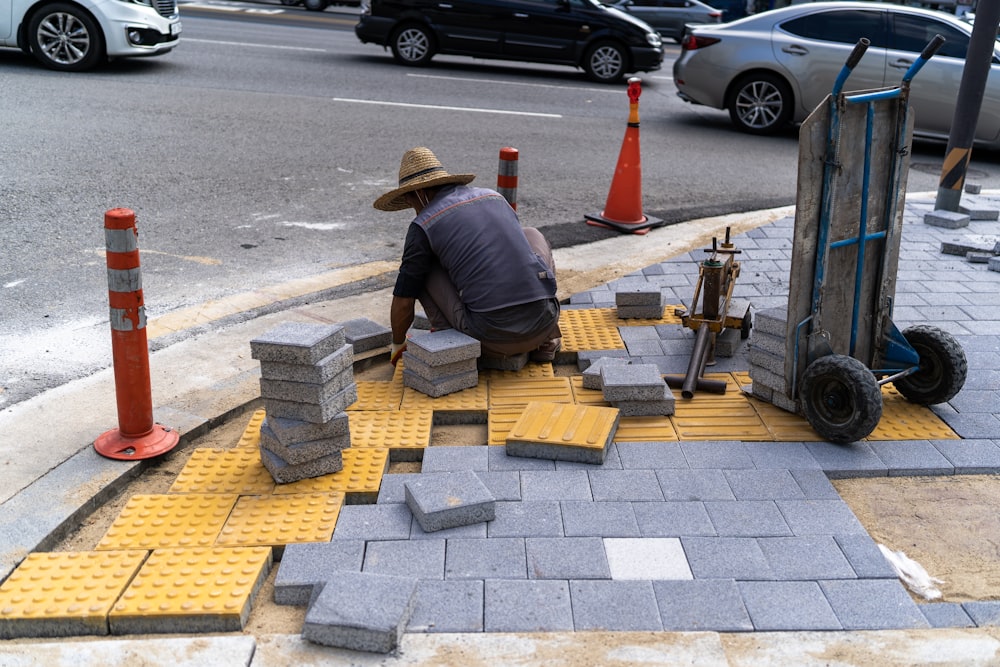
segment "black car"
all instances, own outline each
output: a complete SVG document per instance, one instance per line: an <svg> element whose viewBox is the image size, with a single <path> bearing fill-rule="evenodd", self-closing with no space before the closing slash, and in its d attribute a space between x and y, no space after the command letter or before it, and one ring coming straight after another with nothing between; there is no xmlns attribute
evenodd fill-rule
<svg viewBox="0 0 1000 667"><path fill-rule="evenodd" d="M370 6L365 5L355 31L361 41L391 48L397 63L416 66L426 65L435 53L485 58L569 65L583 68L589 77L598 82L616 82L627 72L658 70L661 66L663 55L660 35L645 22L593 0L371 0Z"/></svg>

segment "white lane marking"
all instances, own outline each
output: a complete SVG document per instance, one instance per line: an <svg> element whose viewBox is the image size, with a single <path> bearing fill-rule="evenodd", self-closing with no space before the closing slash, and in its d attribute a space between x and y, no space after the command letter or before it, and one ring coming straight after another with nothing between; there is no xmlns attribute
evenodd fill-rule
<svg viewBox="0 0 1000 667"><path fill-rule="evenodd" d="M406 103L355 99L345 98L332 98L333 101L353 103L428 109L456 111L464 111L478 113L491 113L495 114L527 116L550 118L562 118L562 114L555 114L518 111L486 108L460 107Z"/></svg>
<svg viewBox="0 0 1000 667"><path fill-rule="evenodd" d="M552 88L563 90L594 92L607 92L619 94L622 92L621 88L614 87L602 88L577 87L564 85L533 83L510 81L506 81L482 78L468 77L462 77L408 73L407 76L412 77L434 79L439 79L453 81L464 81L502 85L513 85L529 87Z"/></svg>
<svg viewBox="0 0 1000 667"><path fill-rule="evenodd" d="M324 53L328 50L320 48L299 47L253 43L237 42L214 40L191 38L185 38L184 42L196 42L232 46L238 46L284 50L298 51L319 52Z"/></svg>

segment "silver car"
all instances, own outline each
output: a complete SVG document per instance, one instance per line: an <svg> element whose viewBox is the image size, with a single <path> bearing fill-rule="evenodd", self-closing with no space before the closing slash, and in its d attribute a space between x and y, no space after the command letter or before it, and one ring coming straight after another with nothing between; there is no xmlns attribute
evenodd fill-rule
<svg viewBox="0 0 1000 667"><path fill-rule="evenodd" d="M762 13L720 26L693 27L672 70L679 96L688 102L729 110L731 121L741 130L756 134L773 134L790 122L802 122L828 94L853 47L860 37L867 37L872 44L846 82L845 91L897 86L906 70L936 33L943 35L947 41L913 81L909 98L915 115L915 133L926 137L948 138L972 26L948 14L897 5L856 2L831 2L797 5ZM977 127L976 144L1000 149L1000 53L995 44L993 61Z"/></svg>
<svg viewBox="0 0 1000 667"><path fill-rule="evenodd" d="M625 11L648 23L664 37L680 42L684 34L686 24L717 24L721 22L723 12L698 0L620 0L616 2L609 2L612 6Z"/></svg>

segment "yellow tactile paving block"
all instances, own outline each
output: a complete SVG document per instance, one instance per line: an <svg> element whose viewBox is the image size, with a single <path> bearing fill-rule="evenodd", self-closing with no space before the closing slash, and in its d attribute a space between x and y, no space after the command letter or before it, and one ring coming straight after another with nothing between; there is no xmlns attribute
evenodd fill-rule
<svg viewBox="0 0 1000 667"><path fill-rule="evenodd" d="M234 632L242 630L246 623L254 597L269 571L271 563L271 548L259 547L227 547L154 550L108 616L112 634L218 632Z"/></svg>
<svg viewBox="0 0 1000 667"><path fill-rule="evenodd" d="M275 486L273 478L261 463L258 448L236 448L232 449L200 448L194 450L169 490L172 493L198 493L256 495L271 493Z"/></svg>
<svg viewBox="0 0 1000 667"><path fill-rule="evenodd" d="M528 404L508 434L507 441L593 450L603 450L616 429L619 418L619 409L558 403L533 402Z"/></svg>
<svg viewBox="0 0 1000 667"><path fill-rule="evenodd" d="M429 410L439 412L481 412L485 414L488 408L489 382L481 377L478 385L473 387L439 397L430 397L410 387L404 387L401 409L406 410Z"/></svg>
<svg viewBox="0 0 1000 667"><path fill-rule="evenodd" d="M727 381L727 390L725 394L715 394L704 391L696 392L691 400L680 397L680 390L675 390L675 413L672 418L678 437L682 440L734 440L765 441L773 438L760 416L740 390L736 379L729 373L722 374L705 374L706 379L723 380Z"/></svg>
<svg viewBox="0 0 1000 667"><path fill-rule="evenodd" d="M604 400L603 391L597 390L587 389L583 387L583 379L580 374L569 377L574 403L584 405L590 405L602 407L610 407L610 403Z"/></svg>
<svg viewBox="0 0 1000 667"><path fill-rule="evenodd" d="M496 379L513 378L517 379L530 378L549 378L555 376L553 367L551 363L539 363L529 362L522 368L516 371L493 369L487 369L480 371L480 377L492 380Z"/></svg>
<svg viewBox="0 0 1000 667"><path fill-rule="evenodd" d="M958 435L929 408L912 403L906 400L890 382L882 386L883 408L882 418L876 428L865 440L879 440L958 439Z"/></svg>
<svg viewBox="0 0 1000 667"><path fill-rule="evenodd" d="M568 377L553 377L551 378L504 378L491 381L489 395L489 409L504 408L525 408L530 402L573 403L573 394Z"/></svg>
<svg viewBox="0 0 1000 667"><path fill-rule="evenodd" d="M618 331L619 322L614 309L563 309L560 315L560 327L562 334L562 352L576 352L588 350L624 349L625 346Z"/></svg>
<svg viewBox="0 0 1000 667"><path fill-rule="evenodd" d="M218 536L217 546L264 546L281 547L288 544L310 542L326 542L331 538L345 497L342 492L329 492L325 493L277 494L266 496L244 496L239 499Z"/></svg>
<svg viewBox="0 0 1000 667"><path fill-rule="evenodd" d="M523 412L523 408L516 407L514 408L498 408L489 410L488 423L488 445L505 445L508 433L513 426L518 420Z"/></svg>
<svg viewBox="0 0 1000 667"><path fill-rule="evenodd" d="M149 552L142 550L123 551L30 553L0 586L0 639L81 635L88 634L105 635L109 632L107 618L112 607L132 580Z"/></svg>
<svg viewBox="0 0 1000 667"><path fill-rule="evenodd" d="M403 386L401 382L394 381L390 382L378 381L356 381L358 400L346 409L350 411L399 410L403 394Z"/></svg>
<svg viewBox="0 0 1000 667"><path fill-rule="evenodd" d="M433 412L429 410L399 410L393 411L382 410L378 411L357 411L349 413L349 421L351 441L351 448L367 448L378 447L392 449L408 449L425 448L430 445L431 430L433 423Z"/></svg>
<svg viewBox="0 0 1000 667"><path fill-rule="evenodd" d="M640 442L673 441L678 440L678 435L670 418L666 416L632 416L621 418L613 440L615 442Z"/></svg>
<svg viewBox="0 0 1000 667"><path fill-rule="evenodd" d="M141 494L132 496L97 545L96 550L151 549L174 547L212 547L238 499L236 494Z"/></svg>
<svg viewBox="0 0 1000 667"><path fill-rule="evenodd" d="M342 451L343 469L335 473L286 484L277 485L274 494L323 493L337 491L354 496L362 500L370 499L374 501L377 496L382 477L389 468L389 448L356 448L352 447Z"/></svg>
<svg viewBox="0 0 1000 667"><path fill-rule="evenodd" d="M259 446L261 426L266 416L266 410L260 409L254 412L251 417L246 428L240 438L236 446L240 448L255 448Z"/></svg>

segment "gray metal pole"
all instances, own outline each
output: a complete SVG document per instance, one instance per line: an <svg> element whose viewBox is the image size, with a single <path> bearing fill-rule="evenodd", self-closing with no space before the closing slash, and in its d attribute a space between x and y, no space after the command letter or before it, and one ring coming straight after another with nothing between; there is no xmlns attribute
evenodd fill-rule
<svg viewBox="0 0 1000 667"><path fill-rule="evenodd" d="M935 208L939 210L958 211L960 201L986 84L994 54L998 25L1000 21L1000 0L979 0L971 38L961 81L936 199Z"/></svg>

